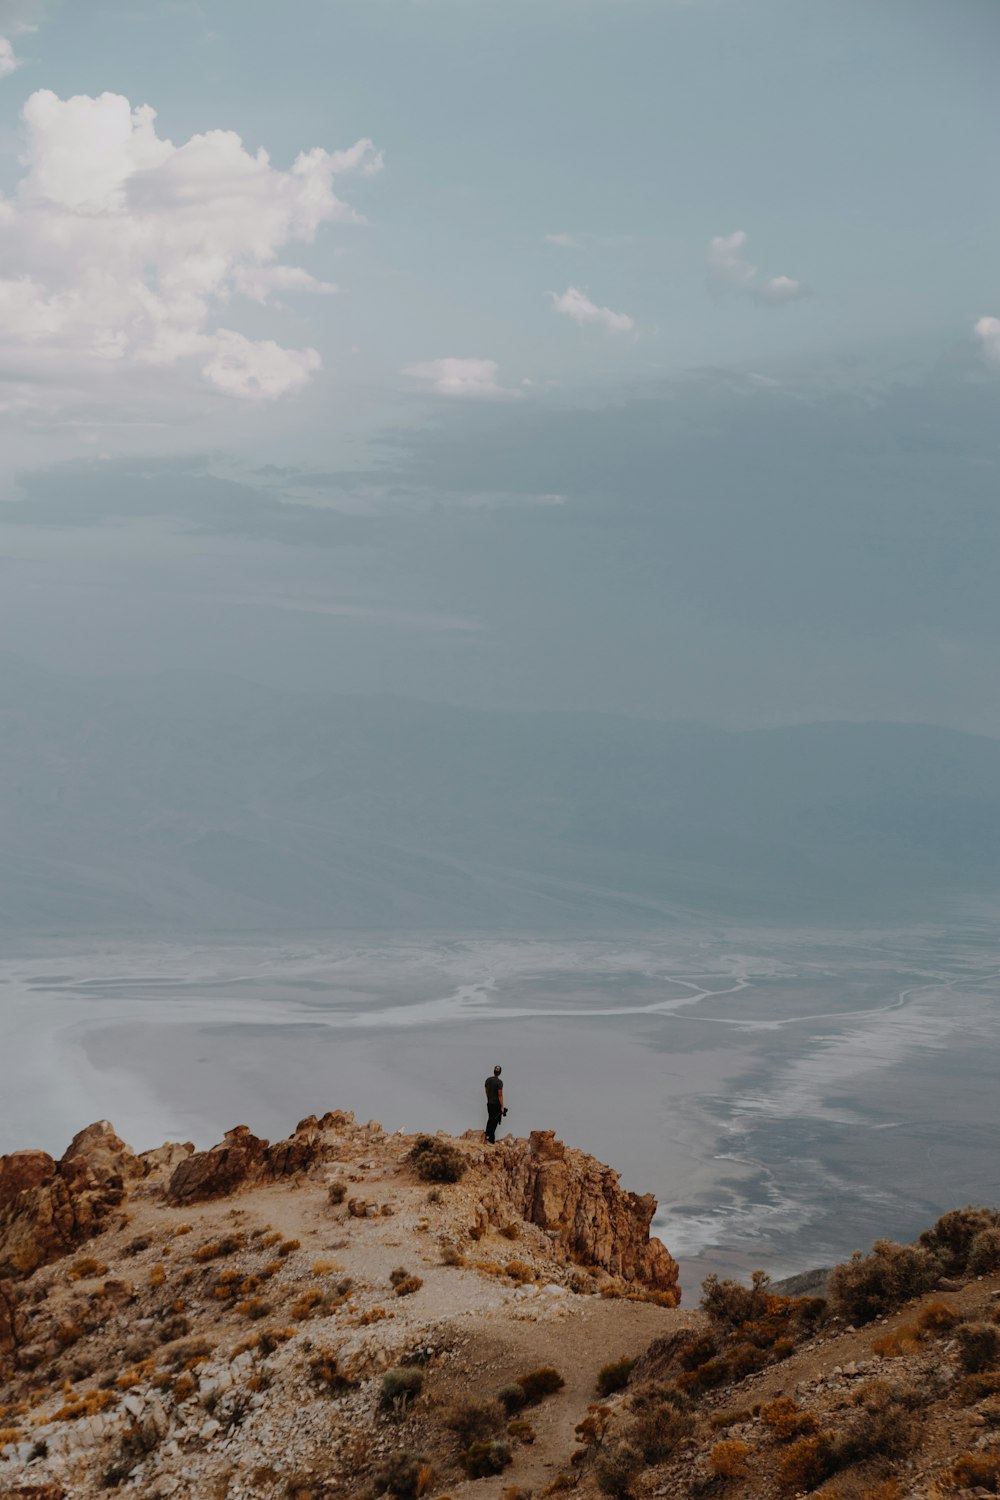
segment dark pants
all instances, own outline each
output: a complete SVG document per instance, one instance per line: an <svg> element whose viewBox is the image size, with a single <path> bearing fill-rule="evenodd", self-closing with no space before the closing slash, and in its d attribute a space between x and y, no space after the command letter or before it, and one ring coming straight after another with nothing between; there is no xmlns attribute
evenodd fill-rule
<svg viewBox="0 0 1000 1500"><path fill-rule="evenodd" d="M492 1144L495 1144L495 1133L502 1117L502 1113L499 1107L488 1107L488 1121L485 1134L486 1141Z"/></svg>

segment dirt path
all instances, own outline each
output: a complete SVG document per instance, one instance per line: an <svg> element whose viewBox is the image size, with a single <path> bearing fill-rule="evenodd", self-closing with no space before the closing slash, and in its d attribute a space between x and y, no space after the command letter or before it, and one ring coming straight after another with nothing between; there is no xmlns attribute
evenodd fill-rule
<svg viewBox="0 0 1000 1500"><path fill-rule="evenodd" d="M576 1443L575 1428L589 1404L597 1400L596 1377L602 1366L621 1357L637 1358L654 1338L682 1327L699 1326L703 1320L696 1310L667 1310L649 1304L569 1297L566 1306L535 1321L512 1321L508 1317L492 1326L489 1319L454 1324L457 1336L466 1342L459 1352L463 1379L455 1384L455 1393L485 1400L520 1374L548 1364L558 1369L566 1383L563 1390L523 1414L536 1431L536 1441L530 1446L514 1443L514 1464L497 1478L465 1482L448 1489L456 1500L495 1500L508 1485L537 1492L568 1467Z"/></svg>

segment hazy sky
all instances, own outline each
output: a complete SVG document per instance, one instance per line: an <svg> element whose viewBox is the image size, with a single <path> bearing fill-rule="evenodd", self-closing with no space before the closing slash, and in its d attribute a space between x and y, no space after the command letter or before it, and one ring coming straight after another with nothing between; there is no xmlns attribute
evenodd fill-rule
<svg viewBox="0 0 1000 1500"><path fill-rule="evenodd" d="M406 693L498 707L587 707L743 725L838 717L918 719L1000 732L1000 196L997 191L996 0L359 0L0 0L0 645L39 662L88 672L207 667L305 687Z"/></svg>

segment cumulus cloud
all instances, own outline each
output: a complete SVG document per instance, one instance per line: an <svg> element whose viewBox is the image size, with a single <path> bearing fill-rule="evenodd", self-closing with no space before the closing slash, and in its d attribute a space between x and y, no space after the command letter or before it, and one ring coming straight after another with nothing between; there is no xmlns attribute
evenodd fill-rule
<svg viewBox="0 0 1000 1500"><path fill-rule="evenodd" d="M974 332L980 343L984 356L991 363L1000 365L1000 318L993 316L984 316L979 318L974 327Z"/></svg>
<svg viewBox="0 0 1000 1500"><path fill-rule="evenodd" d="M19 66L19 61L14 52L13 44L6 37L0 36L0 79L7 77Z"/></svg>
<svg viewBox="0 0 1000 1500"><path fill-rule="evenodd" d="M497 380L498 366L494 359L446 357L430 361L411 364L405 367L402 373L428 390L441 395L465 397L495 398L511 395Z"/></svg>
<svg viewBox="0 0 1000 1500"><path fill-rule="evenodd" d="M274 167L264 149L251 153L234 131L211 130L177 145L157 133L155 111L112 93L63 99L44 89L31 95L22 112L24 174L13 197L0 200L0 351L21 356L37 379L65 378L67 370L175 366L198 371L206 383L231 396L272 399L298 390L321 365L315 349L288 349L269 339L253 340L230 325L235 297L267 304L279 293L330 292L336 288L301 268L283 264L279 256L290 243L310 243L324 223L360 221L360 216L333 191L340 174L378 172L382 158L367 139L336 153L317 148L301 153L287 171Z"/></svg>
<svg viewBox="0 0 1000 1500"><path fill-rule="evenodd" d="M802 283L784 274L762 278L757 267L746 258L747 235L745 231L738 230L730 234L713 237L708 245L708 260L710 280L718 290L740 292L760 302L772 305L782 305L804 296L807 292Z"/></svg>
<svg viewBox="0 0 1000 1500"><path fill-rule="evenodd" d="M628 332L634 328L634 320L628 315L594 303L579 289L571 286L562 294L550 292L554 310L571 318L579 324L598 324L613 332Z"/></svg>

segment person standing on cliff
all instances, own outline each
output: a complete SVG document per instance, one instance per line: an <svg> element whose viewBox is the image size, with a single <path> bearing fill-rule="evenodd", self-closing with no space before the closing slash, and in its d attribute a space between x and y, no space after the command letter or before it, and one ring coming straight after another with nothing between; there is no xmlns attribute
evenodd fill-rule
<svg viewBox="0 0 1000 1500"><path fill-rule="evenodd" d="M486 1079L485 1084L488 1118L484 1139L491 1144L495 1144L495 1133L500 1120L507 1112L504 1103L503 1084L501 1078L501 1066L496 1065L492 1075Z"/></svg>

